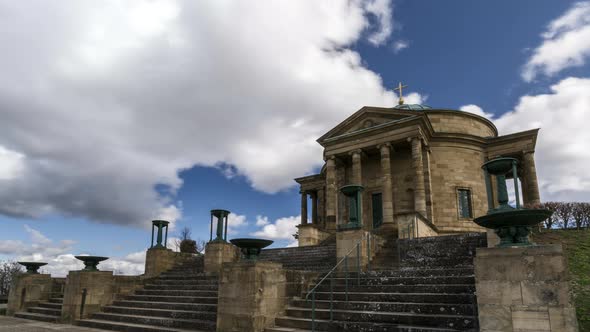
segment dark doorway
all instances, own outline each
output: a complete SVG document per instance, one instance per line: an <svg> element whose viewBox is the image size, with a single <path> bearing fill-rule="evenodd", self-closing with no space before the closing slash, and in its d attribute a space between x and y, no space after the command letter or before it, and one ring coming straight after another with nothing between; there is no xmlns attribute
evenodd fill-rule
<svg viewBox="0 0 590 332"><path fill-rule="evenodd" d="M373 229L380 227L383 221L382 199L382 194L380 193L374 193L376 194L372 194L372 207L373 225Z"/></svg>

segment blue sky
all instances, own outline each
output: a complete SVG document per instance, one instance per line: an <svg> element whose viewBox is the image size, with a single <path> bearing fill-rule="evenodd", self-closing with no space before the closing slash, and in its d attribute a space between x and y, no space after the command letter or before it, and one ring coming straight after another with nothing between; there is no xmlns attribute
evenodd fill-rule
<svg viewBox="0 0 590 332"><path fill-rule="evenodd" d="M46 16L37 17L31 5L0 1L0 10L15 17L0 30L0 41L12 46L0 67L6 75L0 81L0 159L0 237L0 259L28 258L50 260L52 273L61 274L75 265L70 254L87 253L114 257L111 267L126 273L141 273L143 252L150 242L150 218L163 217L175 221L175 229L190 226L193 238L209 239L209 209L222 208L233 211L230 237L258 235L273 238L277 247L292 244L291 232L299 217L299 195L292 178L316 172L322 164L321 150L315 139L364 105L393 106L396 101L390 89L400 81L408 85L409 100L443 108L462 109L491 117L503 133L543 127L536 157L543 199L587 200L589 179L583 166L590 158L583 145L589 138L582 125L590 119L589 83L590 77L590 2L536 0L483 2L465 1L410 1L310 2L243 5L232 3L199 5L183 1L137 1L124 4L106 1L98 8L94 2L78 2L70 12L64 4L44 4Z"/></svg>

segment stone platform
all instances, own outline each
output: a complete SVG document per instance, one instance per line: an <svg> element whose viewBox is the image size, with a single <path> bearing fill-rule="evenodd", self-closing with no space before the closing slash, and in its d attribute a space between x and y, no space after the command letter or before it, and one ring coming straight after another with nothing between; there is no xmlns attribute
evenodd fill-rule
<svg viewBox="0 0 590 332"><path fill-rule="evenodd" d="M90 328L86 328L72 325L48 323L17 318L4 316L0 316L0 332L13 332L17 331L22 332L41 332L54 331L77 332L100 332L105 330Z"/></svg>

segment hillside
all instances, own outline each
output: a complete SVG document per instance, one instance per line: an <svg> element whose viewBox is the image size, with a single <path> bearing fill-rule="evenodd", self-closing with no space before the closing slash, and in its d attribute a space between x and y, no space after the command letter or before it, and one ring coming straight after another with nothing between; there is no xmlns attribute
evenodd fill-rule
<svg viewBox="0 0 590 332"><path fill-rule="evenodd" d="M578 320L580 327L580 332L590 332L590 230L544 230L540 233L535 233L533 239L538 244L556 244L561 243L564 247L567 256L571 277Z"/></svg>

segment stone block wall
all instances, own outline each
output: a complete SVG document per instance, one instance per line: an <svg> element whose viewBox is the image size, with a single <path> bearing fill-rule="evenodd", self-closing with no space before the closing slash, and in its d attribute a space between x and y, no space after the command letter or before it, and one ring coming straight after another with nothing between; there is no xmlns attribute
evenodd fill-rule
<svg viewBox="0 0 590 332"><path fill-rule="evenodd" d="M49 274L29 274L25 273L19 275L14 281L9 291L9 295L7 303L7 310L6 314L10 316L14 315L16 312L23 311L27 308L33 306L40 301L45 301L49 299L54 289L54 282Z"/></svg>
<svg viewBox="0 0 590 332"><path fill-rule="evenodd" d="M485 187L485 181L481 166L485 161L485 152L480 148L460 143L432 143L430 161L433 209L435 225L440 232L482 232L486 230L473 222L473 218L459 219L457 189L464 188L471 190L472 209L474 218L486 214L487 210L487 195Z"/></svg>
<svg viewBox="0 0 590 332"><path fill-rule="evenodd" d="M217 319L217 332L232 332L236 331L247 332L262 332L268 327L274 326L274 319L284 313L286 302L286 275L280 264L269 262L255 261L243 261L236 263L224 263L220 277Z"/></svg>
<svg viewBox="0 0 590 332"><path fill-rule="evenodd" d="M441 113L433 112L428 112L428 117L432 125L435 132L456 133L467 134L482 137L494 137L495 133L492 127L485 120L477 118L459 111L452 111Z"/></svg>
<svg viewBox="0 0 590 332"><path fill-rule="evenodd" d="M549 331L572 332L578 331L575 309L572 303L569 284L569 275L565 258L561 246L537 246L521 248L479 248L475 260L476 289L479 313L480 328L482 332L500 331L505 332L517 331L522 332L528 331L533 332Z"/></svg>

